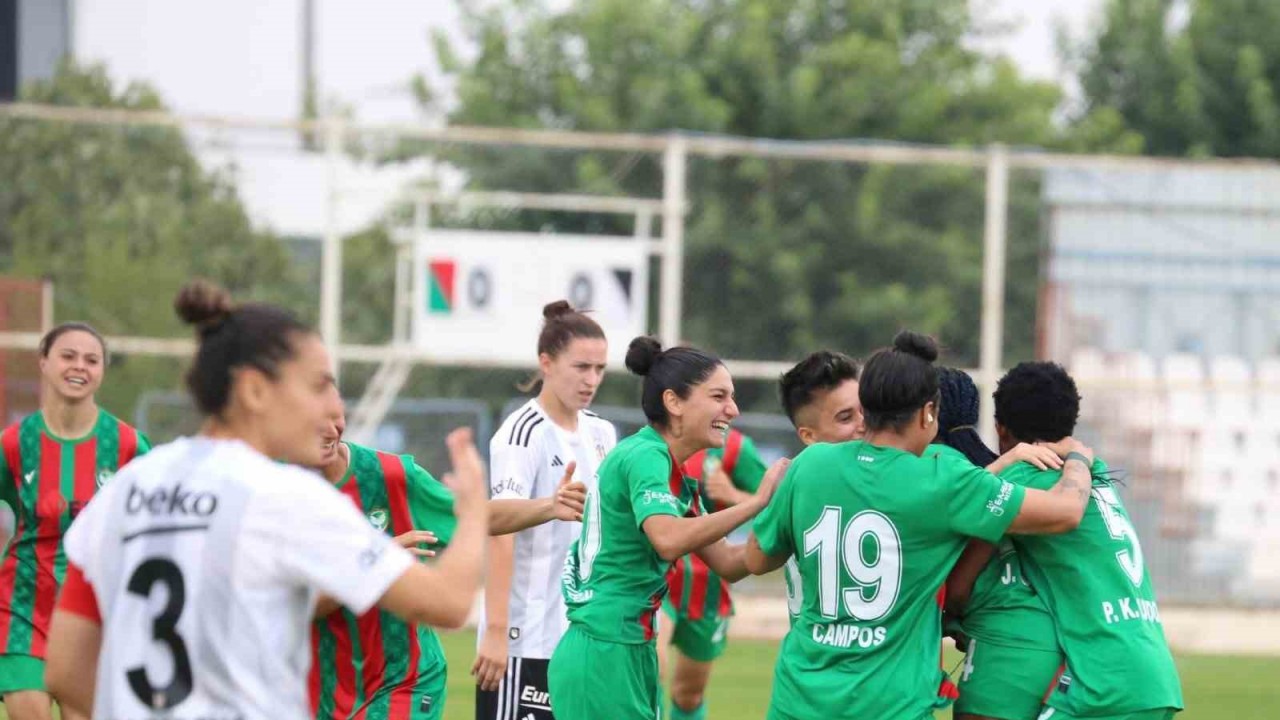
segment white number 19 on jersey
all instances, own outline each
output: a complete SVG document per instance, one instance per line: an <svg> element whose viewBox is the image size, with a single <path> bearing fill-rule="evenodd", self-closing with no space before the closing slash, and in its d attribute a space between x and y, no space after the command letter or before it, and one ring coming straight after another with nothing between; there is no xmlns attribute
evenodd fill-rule
<svg viewBox="0 0 1280 720"><path fill-rule="evenodd" d="M837 506L826 506L818 520L804 534L804 556L818 554L819 578L819 603L822 616L833 619L838 617L838 604L842 600L848 614L859 621L872 621L884 617L893 608L900 590L902 562L900 536L894 524L883 514L868 510L855 514L841 532L843 508ZM840 588L841 564L855 583L853 587Z"/></svg>

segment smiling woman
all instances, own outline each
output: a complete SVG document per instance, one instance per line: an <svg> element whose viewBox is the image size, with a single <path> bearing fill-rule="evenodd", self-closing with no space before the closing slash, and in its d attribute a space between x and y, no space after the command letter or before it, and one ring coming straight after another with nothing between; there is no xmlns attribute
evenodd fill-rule
<svg viewBox="0 0 1280 720"><path fill-rule="evenodd" d="M66 567L62 538L64 530L102 485L123 465L149 448L148 441L131 427L98 407L94 397L103 380L107 354L104 338L88 324L75 322L58 325L43 337L39 346L41 382L41 410L6 429L0 437L0 500L9 505L15 516L14 538L6 548L0 570L0 688L9 717L15 720L40 720L51 717L51 701L43 680L45 650L49 622ZM78 717L64 708L63 717Z"/></svg>
<svg viewBox="0 0 1280 720"><path fill-rule="evenodd" d="M587 499L582 530L565 563L563 585L570 626L556 648L548 670L550 704L557 720L588 720L596 718L655 720L659 714L655 615L667 591L666 574L674 560L696 552L712 570L731 583L747 575L742 546L728 546L723 537L764 509L788 463L782 459L767 471L756 494L730 508L708 515L699 500L697 483L684 478L682 464L697 451L722 447L730 424L738 415L732 378L718 357L696 348L678 347L665 350L651 337L634 338L626 356L627 368L644 378L641 405L650 424L622 442L604 459Z"/></svg>

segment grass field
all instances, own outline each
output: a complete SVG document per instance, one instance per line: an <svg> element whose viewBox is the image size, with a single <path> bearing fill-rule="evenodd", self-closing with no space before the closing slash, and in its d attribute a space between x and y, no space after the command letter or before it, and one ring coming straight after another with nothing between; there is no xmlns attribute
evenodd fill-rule
<svg viewBox="0 0 1280 720"><path fill-rule="evenodd" d="M1182 656L1178 659L1187 710L1178 716L1179 720L1275 720L1280 718L1280 658L1209 656ZM726 654L717 666L709 691L709 720L752 720L764 717L769 698L776 643L737 640L730 643ZM450 666L450 680L445 720L474 720L474 686L468 674L474 655L474 635L465 632L446 635L443 639ZM939 714L939 718L951 718L948 712ZM957 655L949 668L960 661Z"/></svg>

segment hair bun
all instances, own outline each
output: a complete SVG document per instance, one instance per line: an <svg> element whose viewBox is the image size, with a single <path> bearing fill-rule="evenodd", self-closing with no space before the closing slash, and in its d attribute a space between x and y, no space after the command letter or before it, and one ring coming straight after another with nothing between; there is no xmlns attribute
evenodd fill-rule
<svg viewBox="0 0 1280 720"><path fill-rule="evenodd" d="M185 323L196 326L202 334L217 328L226 320L234 308L230 295L227 290L216 284L206 280L195 280L190 282L181 289L175 298L174 305L175 312Z"/></svg>
<svg viewBox="0 0 1280 720"><path fill-rule="evenodd" d="M625 365L631 372L642 377L647 375L663 351L661 344L657 339L647 336L640 336L633 339L630 344L625 359Z"/></svg>
<svg viewBox="0 0 1280 720"><path fill-rule="evenodd" d="M548 321L553 320L565 315L571 314L576 311L571 304L566 300L561 299L550 303L544 306L542 313L544 319Z"/></svg>
<svg viewBox="0 0 1280 720"><path fill-rule="evenodd" d="M937 360L939 353L936 341L929 336L908 330L903 330L896 335L893 341L893 347L897 351L913 355L931 363Z"/></svg>

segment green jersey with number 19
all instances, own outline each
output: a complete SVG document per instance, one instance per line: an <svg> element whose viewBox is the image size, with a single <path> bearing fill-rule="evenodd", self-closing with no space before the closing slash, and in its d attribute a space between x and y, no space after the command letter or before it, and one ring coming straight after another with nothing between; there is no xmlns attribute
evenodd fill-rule
<svg viewBox="0 0 1280 720"><path fill-rule="evenodd" d="M843 718L862 720L923 720L931 718L942 673L938 665L941 636L939 593L970 535L994 542L1003 535L1021 507L1026 490L999 479L979 468L858 441L810 446L797 456L770 504L754 522L753 532L762 550L770 556L794 555L801 579L801 611L784 639L777 664L769 717L774 719Z"/></svg>
<svg viewBox="0 0 1280 720"><path fill-rule="evenodd" d="M651 642L655 636L655 614L668 590L665 576L671 564L660 557L641 527L645 520L656 515L686 516L702 514L696 483L687 480L662 437L650 425L619 443L599 466L597 487L588 495L580 536L570 549L565 565L562 583L569 621L596 639L627 644Z"/></svg>
<svg viewBox="0 0 1280 720"><path fill-rule="evenodd" d="M1027 575L1053 615L1068 667L1046 704L1072 716L1114 715L1152 709L1184 707L1179 678L1161 626L1154 588L1145 567L1141 545L1115 488L1105 481L1107 467L1100 459L1091 468L1095 479L1090 502L1077 530L1058 536L1017 536L1013 537ZM1001 477L1019 486L1046 489L1057 483L1061 471L1041 471L1027 463L1018 463L1001 472Z"/></svg>

